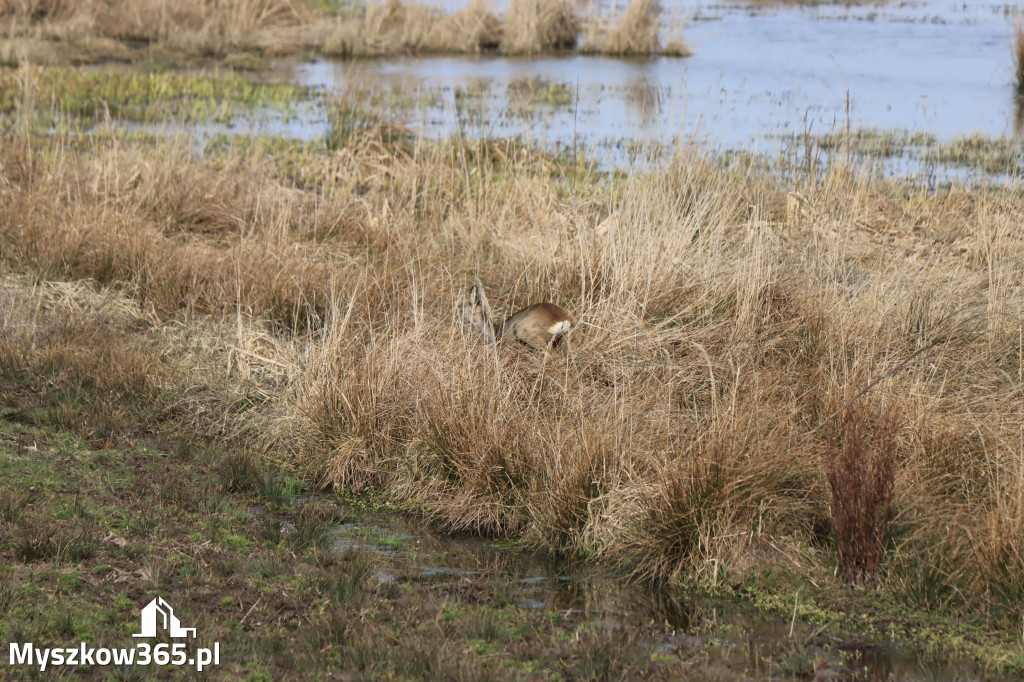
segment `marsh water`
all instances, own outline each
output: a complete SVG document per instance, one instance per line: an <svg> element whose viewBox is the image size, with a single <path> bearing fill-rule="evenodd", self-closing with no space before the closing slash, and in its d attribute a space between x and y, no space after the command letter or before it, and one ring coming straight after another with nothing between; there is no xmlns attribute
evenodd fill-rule
<svg viewBox="0 0 1024 682"><path fill-rule="evenodd" d="M1012 35L1016 5L940 0L854 4L807 4L665 0L661 17L661 41L680 35L693 51L692 56L627 59L574 54L533 59L496 56L403 57L369 60L275 64L272 76L310 85L343 99L370 98L391 117L425 135L512 136L560 150L582 150L601 165L621 167L650 159L652 151L694 141L711 152L744 150L777 158L800 153L801 140L811 136L866 128L929 133L940 142L971 134L1015 140L1022 123L1021 102L1013 86ZM321 136L329 125L326 110L315 108L289 121L265 121L255 126L259 131L309 139ZM904 175L934 171L911 149L885 162L889 171ZM600 5L580 11L612 16L622 7ZM946 168L944 174L967 178L975 172ZM465 0L449 0L440 7L457 10Z"/></svg>
<svg viewBox="0 0 1024 682"><path fill-rule="evenodd" d="M711 661L727 661L726 678L782 679L793 676L779 670L780 652L795 650L802 656L828 662L826 679L909 680L978 680L982 676L968 664L936 660L888 642L867 642L836 637L827 627L821 629L787 618L767 616L737 602L699 597L689 598L642 586L629 585L621 576L604 574L591 567L576 565L545 555L526 553L477 538L434 535L427 527L410 520L365 513L345 507L343 516L348 520L334 527L333 539L335 550L367 552L377 562L377 580L384 583L418 577L440 585L481 581L500 586L520 609L540 609L557 615L563 622L615 629L639 625L653 625L660 634L645 642L653 653L698 650Z"/></svg>

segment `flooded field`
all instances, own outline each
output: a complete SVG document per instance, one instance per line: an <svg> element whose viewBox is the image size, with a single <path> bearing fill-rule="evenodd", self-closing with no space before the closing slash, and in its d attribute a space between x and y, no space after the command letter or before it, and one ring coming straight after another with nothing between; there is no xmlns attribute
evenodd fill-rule
<svg viewBox="0 0 1024 682"><path fill-rule="evenodd" d="M371 97L395 119L427 135L514 136L560 150L584 150L602 166L624 166L682 142L696 141L713 151L751 151L777 157L804 153L806 139L850 130L911 131L931 134L934 144L945 144L970 134L1013 141L1021 123L1020 102L1012 85L1011 36L1015 10L1012 6L979 2L953 3L928 1L831 5L692 2L663 3L662 40L682 26L693 56L625 59L578 55L532 59L505 57L407 57L360 61L277 64L275 76L317 88L345 101ZM321 110L288 122L270 121L258 129L311 140L323 134L327 115ZM927 171L928 148L911 146L886 162L892 172L909 175ZM977 164L946 160L941 164L948 168Z"/></svg>
<svg viewBox="0 0 1024 682"><path fill-rule="evenodd" d="M0 457L10 475L0 482L0 638L119 642L155 594L166 594L186 621L226 647L221 679L1003 679L1024 672L1024 463L1019 410L1024 381L1021 107L1014 72L1016 6L979 3L666 2L657 13L660 41L641 59L587 46L596 15L616 22L628 9L622 1L560 6L578 50L556 41L465 42L464 0L439 5L306 3L182 0L188 6L137 0L137 19L124 20L104 4L25 3L0 13L9 30L0 52ZM554 354L492 338L516 312L545 301L563 308L573 335ZM447 28L444 41L406 40L425 19Z"/></svg>

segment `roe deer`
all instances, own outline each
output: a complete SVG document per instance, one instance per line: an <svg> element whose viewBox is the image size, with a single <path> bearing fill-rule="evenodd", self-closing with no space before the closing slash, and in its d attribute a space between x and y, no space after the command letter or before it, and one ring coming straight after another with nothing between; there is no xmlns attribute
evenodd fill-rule
<svg viewBox="0 0 1024 682"><path fill-rule="evenodd" d="M491 310L482 286L479 281L475 281L463 306L463 322L477 330L483 339L492 344L508 338L516 339L534 348L543 349L556 346L570 330L573 322L566 312L558 306L547 302L534 304L523 309L509 317L499 324L492 323Z"/></svg>

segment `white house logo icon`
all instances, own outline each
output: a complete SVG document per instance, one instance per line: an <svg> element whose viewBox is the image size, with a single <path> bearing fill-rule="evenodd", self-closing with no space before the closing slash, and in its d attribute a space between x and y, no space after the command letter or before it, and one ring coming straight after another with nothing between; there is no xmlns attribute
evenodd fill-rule
<svg viewBox="0 0 1024 682"><path fill-rule="evenodd" d="M142 633L132 635L137 638L150 637L156 637L157 633L158 623L162 623L162 628L173 638L188 637L190 632L192 637L196 637L196 628L182 628L178 618L174 615L172 607L161 597L156 597L146 606L142 609L141 616Z"/></svg>

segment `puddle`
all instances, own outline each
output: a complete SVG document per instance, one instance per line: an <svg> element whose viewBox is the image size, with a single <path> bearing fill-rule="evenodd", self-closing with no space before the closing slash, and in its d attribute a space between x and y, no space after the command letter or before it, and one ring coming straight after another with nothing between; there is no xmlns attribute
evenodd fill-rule
<svg viewBox="0 0 1024 682"><path fill-rule="evenodd" d="M765 662L777 658L780 643L789 642L789 620L768 618L738 604L708 599L677 599L662 590L627 585L620 577L606 575L545 556L515 551L478 538L437 537L410 521L364 515L356 509L346 509L346 518L352 519L335 527L333 537L335 551L355 550L373 555L378 563L378 579L385 584L419 576L440 584L485 580L511 590L518 608L556 612L562 620L612 628L652 624L664 629L663 638L648 642L652 652L703 647L709 655L730 661L735 670L764 680L779 676L779 671ZM829 649L844 652L842 678L962 680L980 677L970 666L932 660L885 643L864 644L832 639L797 622L794 635L797 642L808 641L811 654Z"/></svg>

